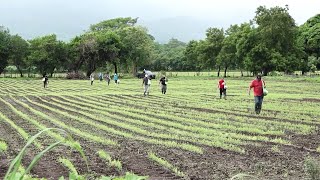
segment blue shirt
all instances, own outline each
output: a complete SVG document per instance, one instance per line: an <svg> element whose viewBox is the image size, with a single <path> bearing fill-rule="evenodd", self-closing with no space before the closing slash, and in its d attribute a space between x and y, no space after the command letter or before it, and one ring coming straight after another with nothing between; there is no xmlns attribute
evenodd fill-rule
<svg viewBox="0 0 320 180"><path fill-rule="evenodd" d="M114 80L118 80L118 75L116 73L114 76Z"/></svg>

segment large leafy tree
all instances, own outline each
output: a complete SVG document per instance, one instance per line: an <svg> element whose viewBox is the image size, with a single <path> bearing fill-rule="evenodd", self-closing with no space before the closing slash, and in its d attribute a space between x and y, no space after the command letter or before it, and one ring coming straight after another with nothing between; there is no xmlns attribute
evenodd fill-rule
<svg viewBox="0 0 320 180"><path fill-rule="evenodd" d="M65 60L66 55L66 51L65 46L63 42L57 40L56 35L52 34L53 35L49 35L41 37L36 38L29 41L30 43L30 54L28 57L32 64L37 67L37 69L43 76L47 74L49 74L51 77L54 72L55 69L60 67L62 62Z"/></svg>
<svg viewBox="0 0 320 180"><path fill-rule="evenodd" d="M118 65L120 62L120 55L124 56L126 52L122 47L122 43L120 38L120 34L123 33L125 28L132 27L137 23L138 18L134 18L128 17L124 18L120 17L122 18L118 18L106 20L90 26L90 31L93 33L97 36L99 43L98 42L99 52L100 58L107 58L106 61L114 65L115 73L119 72L118 71ZM107 40L103 39L107 37L112 38ZM103 47L101 46L105 45L108 47ZM107 42L103 42L103 40L106 40ZM113 42L114 44L109 44ZM112 46L114 47L112 50Z"/></svg>
<svg viewBox="0 0 320 180"><path fill-rule="evenodd" d="M2 73L8 64L8 62L10 54L11 41L11 37L9 33L9 30L4 27L0 26L0 74Z"/></svg>
<svg viewBox="0 0 320 180"><path fill-rule="evenodd" d="M286 6L285 8L279 7L275 7L268 9L264 6L257 7L256 15L254 19L255 22L258 26L256 30L251 35L256 36L251 38L255 39L255 46L248 52L247 61L248 69L254 72L258 72L261 71L265 76L271 71L276 70L289 72L293 71L295 67L298 64L300 56L297 53L296 45L296 41L298 30L293 19L288 12L289 8Z"/></svg>
<svg viewBox="0 0 320 180"><path fill-rule="evenodd" d="M98 43L96 38L93 33L92 35L88 33L83 35L76 40L75 38L74 43L73 45L76 46L75 50L79 51L80 55L79 57L76 57L75 62L73 65L73 69L77 72L78 68L79 70L84 63L86 65L84 69L85 69L87 77L89 77L92 72L95 71L97 63L96 62L98 59Z"/></svg>
<svg viewBox="0 0 320 180"><path fill-rule="evenodd" d="M301 46L306 54L302 60L300 65L302 72L303 73L311 70L311 67L315 67L319 69L320 67L320 61L319 63L320 55L320 14L317 15L307 20L304 24L299 27L299 36L298 41Z"/></svg>
<svg viewBox="0 0 320 180"><path fill-rule="evenodd" d="M317 57L318 59L320 56L320 14L317 15L307 20L304 24L299 27L300 37L299 35L300 40L303 42L304 48L304 49L308 55L313 55Z"/></svg>
<svg viewBox="0 0 320 180"><path fill-rule="evenodd" d="M199 42L194 40L191 40L187 45L184 52L184 57L183 59L185 70L200 70L200 64L198 60L199 52L198 53L197 48L199 44Z"/></svg>
<svg viewBox="0 0 320 180"><path fill-rule="evenodd" d="M226 36L223 41L221 50L217 58L217 64L224 67L224 77L226 77L227 69L230 67L235 67L236 60L237 58L236 54L237 50L236 48L238 37L237 37L239 29L240 30L238 25L231 25L226 31Z"/></svg>
<svg viewBox="0 0 320 180"><path fill-rule="evenodd" d="M83 63L83 57L81 60L81 45L80 47L81 41L81 37L79 36L74 37L69 43L66 44L67 57L65 62L63 63L63 67L70 72L74 72L78 73Z"/></svg>
<svg viewBox="0 0 320 180"><path fill-rule="evenodd" d="M247 56L247 52L249 52L252 47L254 38L251 37L251 34L252 36L254 30L251 24L247 23L244 23L239 26L239 30L237 31L236 36L237 41L236 44L236 57L235 62L236 68L240 70L241 72L241 76L243 76L243 71L245 67L245 60Z"/></svg>
<svg viewBox="0 0 320 180"><path fill-rule="evenodd" d="M118 69L117 65L119 62L120 51L122 48L122 44L120 40L120 36L116 33L113 31L107 30L105 31L95 32L94 35L96 39L97 43L97 47L98 57L96 65L100 67L104 65L106 62L110 62L114 65L115 73L118 73Z"/></svg>
<svg viewBox="0 0 320 180"><path fill-rule="evenodd" d="M120 30L119 34L121 38L121 42L123 46L122 49L122 54L121 59L125 60L124 63L128 65L131 65L133 75L135 75L137 71L137 67L140 67L146 65L150 63L153 56L154 44L152 37L147 33L147 29L139 26L135 27L126 27Z"/></svg>
<svg viewBox="0 0 320 180"><path fill-rule="evenodd" d="M15 66L19 72L21 77L23 77L23 74L22 69L25 68L27 63L26 63L29 47L29 43L21 37L19 35L15 35L11 37L11 41L10 56L11 63Z"/></svg>
<svg viewBox="0 0 320 180"><path fill-rule="evenodd" d="M206 32L206 37L205 41L199 44L198 49L199 47L199 52L201 52L202 56L200 59L202 66L205 69L209 69L214 68L217 64L217 57L219 54L221 50L223 45L223 41L225 37L224 35L224 31L223 29L213 28L208 28ZM221 67L218 63L218 76L220 76L220 71Z"/></svg>

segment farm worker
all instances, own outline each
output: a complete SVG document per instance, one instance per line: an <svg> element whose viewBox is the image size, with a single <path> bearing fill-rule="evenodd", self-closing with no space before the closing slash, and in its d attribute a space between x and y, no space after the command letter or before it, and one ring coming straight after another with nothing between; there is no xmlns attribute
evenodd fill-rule
<svg viewBox="0 0 320 180"><path fill-rule="evenodd" d="M46 88L48 85L48 76L46 74L43 78L43 80L42 80L44 84L44 88Z"/></svg>
<svg viewBox="0 0 320 180"><path fill-rule="evenodd" d="M115 84L118 84L118 76L115 72L114 77Z"/></svg>
<svg viewBox="0 0 320 180"><path fill-rule="evenodd" d="M151 81L147 74L145 74L145 77L143 79L142 86L144 86L144 96L149 95L150 88L151 84Z"/></svg>
<svg viewBox="0 0 320 180"><path fill-rule="evenodd" d="M110 78L111 80L109 72L107 72L105 78L106 76L106 81L109 87L110 82Z"/></svg>
<svg viewBox="0 0 320 180"><path fill-rule="evenodd" d="M103 75L100 71L99 76L99 80L102 81L103 79Z"/></svg>
<svg viewBox="0 0 320 180"><path fill-rule="evenodd" d="M226 83L224 79L225 78L223 78L219 80L218 84L218 88L220 92L220 98L221 100L223 94L224 98L225 100L226 98L226 92L227 88Z"/></svg>
<svg viewBox="0 0 320 180"><path fill-rule="evenodd" d="M250 94L250 92L253 87L254 96L255 106L255 110L256 114L260 114L260 112L262 107L263 97L264 99L263 88L265 87L265 83L262 79L261 81L261 75L257 75L255 80L252 81L250 85L248 91L249 96Z"/></svg>
<svg viewBox="0 0 320 180"><path fill-rule="evenodd" d="M93 85L94 77L94 73L91 73L90 77L91 85Z"/></svg>
<svg viewBox="0 0 320 180"><path fill-rule="evenodd" d="M165 76L164 76L160 78L159 83L161 87L162 94L166 94L167 86L167 80Z"/></svg>

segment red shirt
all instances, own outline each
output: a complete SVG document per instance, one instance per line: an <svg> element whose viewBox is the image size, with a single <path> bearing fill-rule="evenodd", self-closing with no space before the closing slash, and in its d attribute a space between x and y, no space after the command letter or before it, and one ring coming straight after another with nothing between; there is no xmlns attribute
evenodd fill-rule
<svg viewBox="0 0 320 180"><path fill-rule="evenodd" d="M262 96L263 94L263 82L265 87L265 85L264 81L261 80L259 81L256 79L252 81L250 85L250 88L253 88L254 96Z"/></svg>
<svg viewBox="0 0 320 180"><path fill-rule="evenodd" d="M219 87L220 89L224 89L224 87L225 83L223 79L222 78L219 82Z"/></svg>

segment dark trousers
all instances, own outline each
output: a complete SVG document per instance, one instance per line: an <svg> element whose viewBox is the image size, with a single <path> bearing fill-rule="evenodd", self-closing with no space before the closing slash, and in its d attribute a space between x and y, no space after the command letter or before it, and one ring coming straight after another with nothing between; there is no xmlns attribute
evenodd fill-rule
<svg viewBox="0 0 320 180"><path fill-rule="evenodd" d="M48 81L44 81L44 88L46 88L48 83Z"/></svg>
<svg viewBox="0 0 320 180"><path fill-rule="evenodd" d="M166 94L167 86L168 85L164 85L162 84L161 86L162 94Z"/></svg>
<svg viewBox="0 0 320 180"><path fill-rule="evenodd" d="M226 97L226 89L222 88L218 88L220 89L220 100L222 97L223 94L225 99Z"/></svg>
<svg viewBox="0 0 320 180"><path fill-rule="evenodd" d="M256 114L260 114L262 108L263 98L265 96L254 96L255 106L255 110Z"/></svg>

